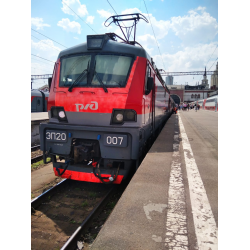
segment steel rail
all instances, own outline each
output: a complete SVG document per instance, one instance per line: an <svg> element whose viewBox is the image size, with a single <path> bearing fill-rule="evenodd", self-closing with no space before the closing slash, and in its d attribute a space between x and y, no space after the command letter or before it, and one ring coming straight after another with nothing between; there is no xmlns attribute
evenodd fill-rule
<svg viewBox="0 0 250 250"><path fill-rule="evenodd" d="M40 149L40 145L36 145L36 146L31 147L31 152L35 151L39 149Z"/></svg>
<svg viewBox="0 0 250 250"><path fill-rule="evenodd" d="M35 157L31 158L31 164L32 164L43 159L43 154L39 155Z"/></svg>
<svg viewBox="0 0 250 250"><path fill-rule="evenodd" d="M52 195L53 194L60 188L65 185L65 183L69 182L69 180L67 179L65 179L63 180L57 184L40 195L32 200L31 202L31 206L34 210L36 208L41 204L46 201L47 201L47 197Z"/></svg>
<svg viewBox="0 0 250 250"><path fill-rule="evenodd" d="M91 221L100 211L107 203L109 198L115 189L115 187L114 187L110 189L110 190L105 196L95 207L82 223L76 230L73 234L64 245L61 249L62 250L72 250L76 249L77 242L80 236L80 234L86 230Z"/></svg>

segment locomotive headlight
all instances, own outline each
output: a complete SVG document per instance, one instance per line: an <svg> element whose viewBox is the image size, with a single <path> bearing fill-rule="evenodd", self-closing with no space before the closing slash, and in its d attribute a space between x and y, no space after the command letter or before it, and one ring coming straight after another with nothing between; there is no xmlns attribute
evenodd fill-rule
<svg viewBox="0 0 250 250"><path fill-rule="evenodd" d="M125 120L128 121L135 121L135 111L133 110L128 110L126 111L125 112Z"/></svg>
<svg viewBox="0 0 250 250"><path fill-rule="evenodd" d="M120 122L124 121L123 120L123 114L119 114L119 112L116 116L116 120Z"/></svg>
<svg viewBox="0 0 250 250"><path fill-rule="evenodd" d="M64 116L66 116L64 111L60 111L58 114L61 119L62 117L62 119L66 117Z"/></svg>
<svg viewBox="0 0 250 250"><path fill-rule="evenodd" d="M66 114L63 107L54 107L56 106L50 108L52 109L50 110L51 114L51 118L55 118L59 120L59 122L68 122L67 119Z"/></svg>
<svg viewBox="0 0 250 250"><path fill-rule="evenodd" d="M135 111L131 109L113 109L112 117L111 119L111 123L109 124L120 124L120 125L124 123L125 122L136 122L137 120L137 116Z"/></svg>

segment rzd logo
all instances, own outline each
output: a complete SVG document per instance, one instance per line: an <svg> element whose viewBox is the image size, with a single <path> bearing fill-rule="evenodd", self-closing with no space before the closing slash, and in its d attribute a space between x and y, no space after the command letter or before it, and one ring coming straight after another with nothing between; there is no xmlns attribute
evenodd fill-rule
<svg viewBox="0 0 250 250"><path fill-rule="evenodd" d="M81 109L87 110L89 108L92 110L97 110L98 108L98 103L94 101L91 101L92 104L87 104L86 103L85 108L83 104L75 104L76 106L76 111L79 112L79 110L83 110Z"/></svg>

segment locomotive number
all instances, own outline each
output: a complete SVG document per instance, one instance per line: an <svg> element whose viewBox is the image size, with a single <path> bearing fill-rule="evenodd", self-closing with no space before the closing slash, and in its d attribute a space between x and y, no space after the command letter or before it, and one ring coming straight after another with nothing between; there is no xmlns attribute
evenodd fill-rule
<svg viewBox="0 0 250 250"><path fill-rule="evenodd" d="M107 146L112 146L123 147L127 147L127 135L119 135L105 134L104 137L104 145Z"/></svg>
<svg viewBox="0 0 250 250"><path fill-rule="evenodd" d="M47 131L46 134L46 140L57 142L59 141L62 142L67 142L67 136L66 132L51 131Z"/></svg>
<svg viewBox="0 0 250 250"><path fill-rule="evenodd" d="M115 137L107 136L106 140L107 144L115 144L116 146L117 142L120 146L122 144L123 138L124 137Z"/></svg>

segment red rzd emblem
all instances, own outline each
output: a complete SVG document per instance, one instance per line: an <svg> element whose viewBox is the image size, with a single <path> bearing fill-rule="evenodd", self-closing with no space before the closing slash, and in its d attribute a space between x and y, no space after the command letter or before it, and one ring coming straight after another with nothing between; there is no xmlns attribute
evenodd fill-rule
<svg viewBox="0 0 250 250"><path fill-rule="evenodd" d="M94 101L91 101L91 104L86 104L85 106L82 104L75 104L76 106L76 111L79 112L79 111L84 109L85 110L89 109L93 110L97 110L98 108L98 103Z"/></svg>

